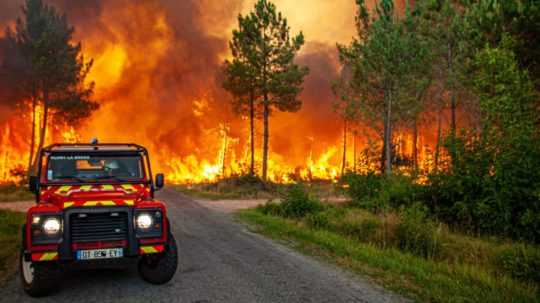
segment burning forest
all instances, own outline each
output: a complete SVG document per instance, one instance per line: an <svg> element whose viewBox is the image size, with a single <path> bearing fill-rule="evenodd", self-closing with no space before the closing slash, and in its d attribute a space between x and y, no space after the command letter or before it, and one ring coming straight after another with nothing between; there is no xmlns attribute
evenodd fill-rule
<svg viewBox="0 0 540 303"><path fill-rule="evenodd" d="M33 296L59 283L46 276L79 260L126 258L137 261L142 278L153 284L171 283L155 292L128 279L127 301L155 298L186 298L192 301L339 301L399 301L399 297L378 298L368 285L379 282L417 301L538 302L540 275L540 42L540 6L538 0L295 0L1 0L0 9L0 101L0 210L0 264L0 275L19 254L21 279L25 291ZM95 292L100 301L118 298L124 274L103 280L86 275L69 282L90 278L82 293ZM374 276L360 287L351 287L355 282L318 264L327 260L350 271ZM259 232L311 256L322 256L315 263L280 247L252 235ZM177 257L190 269L205 263L204 271L177 273ZM81 297L73 286L66 299ZM8 283L9 298L20 298ZM16 212L29 206L24 227L24 216ZM175 233L184 249L176 250ZM247 223L249 234L237 223Z"/></svg>
<svg viewBox="0 0 540 303"><path fill-rule="evenodd" d="M93 98L100 108L73 124L61 121L51 114L47 122L48 127L44 144L55 142L88 142L94 137L103 142L136 142L147 146L154 156L152 160L159 171L163 171L169 180L179 183L211 182L227 176L248 174L250 158L250 129L247 115L235 113L231 107L232 96L222 88L220 74L223 61L231 58L228 42L238 14L246 14L253 5L252 1L228 0L217 5L211 1L73 1L54 0L46 2L67 15L68 22L74 26L73 40L81 42L84 59L93 63L85 80L86 84L95 83ZM355 33L355 2L343 0L330 4L323 1L314 5L311 1L275 2L286 14L293 33L304 32L306 41L294 62L309 69L298 98L302 102L300 110L290 113L273 111L270 118L268 177L271 181L287 183L296 180L336 180L345 171L364 172L379 168L381 144L378 132L359 121L346 122L335 106L340 101L332 86L343 74L336 43L346 44ZM17 181L30 165L31 138L39 140L39 127L43 120L43 108L39 106L32 111L31 99L16 103L9 91L9 81L0 84L1 95L0 112L0 180ZM437 121L431 109L420 122L415 136L408 125L398 126L392 140L396 165L417 159L418 169L425 174L434 169L437 150ZM0 3L0 26L15 29L16 16L21 16L22 0L7 0ZM263 142L262 118L256 116L254 136L256 172L260 173ZM4 43L0 45L0 57L9 58L10 49ZM445 113L441 127L447 129L449 115ZM403 12L406 5L404 0L397 8Z"/></svg>

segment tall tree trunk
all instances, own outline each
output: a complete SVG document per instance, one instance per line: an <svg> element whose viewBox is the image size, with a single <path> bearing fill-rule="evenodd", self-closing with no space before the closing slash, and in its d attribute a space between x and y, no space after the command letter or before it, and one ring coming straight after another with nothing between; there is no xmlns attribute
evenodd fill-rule
<svg viewBox="0 0 540 303"><path fill-rule="evenodd" d="M417 147L418 141L418 126L417 117L414 118L413 127L413 163L414 175L416 175L418 171L418 145Z"/></svg>
<svg viewBox="0 0 540 303"><path fill-rule="evenodd" d="M225 178L226 176L226 158L228 150L228 133L225 128L224 134L223 151L222 166L222 178Z"/></svg>
<svg viewBox="0 0 540 303"><path fill-rule="evenodd" d="M45 141L46 137L46 133L48 121L48 111L49 107L48 104L49 98L48 91L45 90L43 93L43 112L42 123L40 127L40 135L38 145L37 153L35 158L34 161L33 167L37 167L37 164L39 156L39 151L43 148Z"/></svg>
<svg viewBox="0 0 540 303"><path fill-rule="evenodd" d="M451 96L451 132L452 138L455 138L456 134L457 125L456 124L456 107L457 107L456 103L456 99L454 91L452 89Z"/></svg>
<svg viewBox="0 0 540 303"><path fill-rule="evenodd" d="M268 74L267 67L269 56L270 55L267 49L266 41L263 38L263 49L264 59L262 73L262 77L263 109L263 149L262 178L265 183L267 180L268 160L269 138L269 112L270 108L268 92ZM262 28L263 32L263 36L266 36L266 26Z"/></svg>
<svg viewBox="0 0 540 303"><path fill-rule="evenodd" d="M342 159L341 176L343 176L345 172L346 164L346 160L347 142L347 121L348 120L344 119L343 139L343 150Z"/></svg>
<svg viewBox="0 0 540 303"><path fill-rule="evenodd" d="M34 93L32 97L32 104L31 106L32 110L31 131L31 139L30 144L29 159L28 163L27 174L28 176L32 175L34 169L33 165L34 161L33 162L35 145L36 122L36 116L37 98Z"/></svg>
<svg viewBox="0 0 540 303"><path fill-rule="evenodd" d="M451 44L449 42L448 47L448 67L449 75L451 78L450 92L451 110L451 122L450 129L451 127L450 142L450 154L452 163L452 167L454 167L456 155L455 149L456 151L455 143L456 145L456 131L457 127L456 118L456 112L457 104L456 106L455 84L453 78L453 49Z"/></svg>
<svg viewBox="0 0 540 303"><path fill-rule="evenodd" d="M386 140L387 132L386 130L387 126L386 119L383 124L384 124L383 139L382 137L383 143L381 152L380 163L380 173L383 174L385 173L386 154Z"/></svg>
<svg viewBox="0 0 540 303"><path fill-rule="evenodd" d="M353 171L356 175L357 171L357 149L356 140L357 134L356 129L353 134L354 134L353 139Z"/></svg>
<svg viewBox="0 0 540 303"><path fill-rule="evenodd" d="M386 99L386 105L385 122L384 120L385 126L385 134L384 138L385 152L385 174L389 176L392 174L392 129L391 121L392 113L392 99L391 92L388 92L385 97Z"/></svg>
<svg viewBox="0 0 540 303"><path fill-rule="evenodd" d="M435 168L434 166L435 171L438 171L440 159L440 153L442 137L442 104L439 104L437 122L437 134L436 139L437 137L436 146L434 164ZM438 101L442 103L442 100Z"/></svg>
<svg viewBox="0 0 540 303"><path fill-rule="evenodd" d="M264 95L263 124L264 122L263 145L263 155L262 180L267 181L268 158L269 136L269 102L267 93L265 91Z"/></svg>
<svg viewBox="0 0 540 303"><path fill-rule="evenodd" d="M255 175L254 164L255 143L254 142L254 117L255 113L254 104L254 98L252 93L250 96L250 151L251 155L250 162L250 175L253 176Z"/></svg>
<svg viewBox="0 0 540 303"><path fill-rule="evenodd" d="M456 107L455 92L453 78L453 51L451 43L449 42L447 47L448 47L447 59L448 69L448 76L451 80L450 84L451 106L451 136L454 137L456 132Z"/></svg>

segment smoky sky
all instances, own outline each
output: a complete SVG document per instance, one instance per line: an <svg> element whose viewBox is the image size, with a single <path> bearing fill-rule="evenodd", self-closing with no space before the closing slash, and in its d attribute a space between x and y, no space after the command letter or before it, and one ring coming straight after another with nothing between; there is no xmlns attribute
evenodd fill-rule
<svg viewBox="0 0 540 303"><path fill-rule="evenodd" d="M107 83L108 79L100 79L96 86L102 108L94 114L83 132L91 138L97 134L109 140L135 140L169 150L180 156L186 156L195 151L204 154L208 145L205 138L214 135L220 122L229 125L231 135L240 137L239 147L247 141L245 134L246 121L234 116L229 105L230 97L216 80L216 76L228 51L228 36L216 33L225 28L234 28L243 0L212 1L208 0L131 1L127 0L51 0L46 2L67 15L69 23L75 26L74 40L81 41L84 50L86 45L91 45L95 51L106 51L111 44L120 43L128 51L121 75L112 86ZM332 110L333 95L330 84L338 77L339 63L335 45L312 42L307 36L307 43L297 59L297 63L308 66L311 72L306 78L302 95L303 107L298 113L290 114L274 113L271 123L271 146L273 151L294 158L305 157L305 144L311 144L307 137L317 137L320 142L333 143L340 138L340 120ZM21 15L22 0L3 0L0 4L0 26L5 27ZM200 116L193 113L193 101L205 99L204 115ZM163 17L168 29L163 30L156 26L162 20L155 16ZM154 44L163 42L163 49L156 52ZM298 144L298 151L291 149L294 144ZM297 33L302 28L293 28L292 32ZM100 91L100 86L108 89Z"/></svg>

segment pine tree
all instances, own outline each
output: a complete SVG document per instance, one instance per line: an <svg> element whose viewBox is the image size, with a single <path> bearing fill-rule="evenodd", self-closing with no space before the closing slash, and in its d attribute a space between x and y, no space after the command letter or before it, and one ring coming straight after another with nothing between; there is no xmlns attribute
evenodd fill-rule
<svg viewBox="0 0 540 303"><path fill-rule="evenodd" d="M256 82L256 70L251 66L247 60L247 54L243 53L242 42L246 34L243 22L243 18L239 16L239 28L233 31L233 37L229 44L233 57L232 61L226 60L223 67L223 79L222 84L224 88L232 94L233 98L232 102L233 110L237 113L243 115L247 114L249 117L250 139L250 163L249 174L255 176L255 129L254 119L259 116L260 108L260 94Z"/></svg>
<svg viewBox="0 0 540 303"><path fill-rule="evenodd" d="M339 46L340 58L345 65L351 66L353 73L351 84L352 88L359 97L349 101L356 103L360 117L368 125L372 126L382 136L383 146L381 160L381 165L387 175L392 174L393 150L392 142L394 124L407 118L412 107L411 102L419 99L409 97L412 87L416 87L418 71L422 69L426 62L427 51L410 25L412 16L408 10L405 19L399 19L394 10L393 2L389 0L384 0L377 3L374 16L370 16L363 0L357 0L359 10L357 16L358 37L354 40L350 46Z"/></svg>
<svg viewBox="0 0 540 303"><path fill-rule="evenodd" d="M7 39L13 42L17 49L17 53L20 57L21 64L15 67L8 65L9 73L22 78L19 88L23 93L22 95L29 97L32 103L33 120L32 125L32 133L36 129L36 106L41 105L43 109L43 116L41 125L37 126L39 130L38 150L42 148L45 142L49 118L55 118L55 123L66 123L72 125L87 117L98 108L98 104L91 99L94 83L86 84L85 79L92 65L92 60L86 62L81 52L81 45L72 43L74 28L68 24L66 15L61 15L57 13L54 7L44 4L42 0L27 0L23 8L24 18L17 20L15 31L7 30ZM32 136L30 146L29 172L38 158L34 158L34 136ZM13 58L4 58L7 62Z"/></svg>
<svg viewBox="0 0 540 303"><path fill-rule="evenodd" d="M276 5L266 0L259 0L255 5L254 10L245 16L239 16L240 29L235 37L238 49L245 57L245 62L253 74L254 89L261 97L263 116L263 125L264 129L263 148L262 178L266 181L267 177L269 146L269 117L273 109L290 112L296 112L301 108L302 102L297 98L301 91L304 78L308 72L307 67L302 67L294 63L294 59L304 42L304 37L302 33L292 37L286 18L276 11Z"/></svg>

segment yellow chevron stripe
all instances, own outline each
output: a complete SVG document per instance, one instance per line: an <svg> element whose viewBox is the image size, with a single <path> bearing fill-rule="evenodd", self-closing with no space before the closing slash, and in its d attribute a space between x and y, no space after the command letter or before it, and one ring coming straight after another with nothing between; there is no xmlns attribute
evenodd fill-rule
<svg viewBox="0 0 540 303"><path fill-rule="evenodd" d="M112 185L101 185L103 190L114 190L114 186Z"/></svg>
<svg viewBox="0 0 540 303"><path fill-rule="evenodd" d="M58 193L67 193L71 188L71 186L62 186L55 192Z"/></svg>
<svg viewBox="0 0 540 303"><path fill-rule="evenodd" d="M124 200L124 203L129 206L130 206L134 205L134 201L132 200Z"/></svg>
<svg viewBox="0 0 540 303"><path fill-rule="evenodd" d="M89 191L93 188L92 187L91 185L84 185L80 187L80 190L83 191Z"/></svg>
<svg viewBox="0 0 540 303"><path fill-rule="evenodd" d="M126 190L129 191L134 191L136 190L134 186L131 184L122 184L121 187Z"/></svg>
<svg viewBox="0 0 540 303"><path fill-rule="evenodd" d="M156 250L153 246L142 246L141 249L145 254L157 253L160 251Z"/></svg>
<svg viewBox="0 0 540 303"><path fill-rule="evenodd" d="M72 202L64 202L63 206L65 207L63 208L68 208L74 205L76 203Z"/></svg>
<svg viewBox="0 0 540 303"><path fill-rule="evenodd" d="M40 261L49 261L55 259L58 254L57 252L46 252L41 256Z"/></svg>
<svg viewBox="0 0 540 303"><path fill-rule="evenodd" d="M114 201L108 200L104 201L88 201L82 204L84 205L81 205L85 207L102 206L115 206L117 205Z"/></svg>

